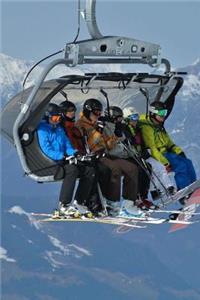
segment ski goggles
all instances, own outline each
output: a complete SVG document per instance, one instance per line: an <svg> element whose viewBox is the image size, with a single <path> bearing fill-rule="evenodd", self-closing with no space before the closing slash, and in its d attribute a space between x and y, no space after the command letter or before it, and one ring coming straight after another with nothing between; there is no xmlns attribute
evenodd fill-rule
<svg viewBox="0 0 200 300"><path fill-rule="evenodd" d="M167 115L168 111L167 109L163 109L161 110L155 110L155 114L156 114L161 117L165 117Z"/></svg>
<svg viewBox="0 0 200 300"><path fill-rule="evenodd" d="M129 120L134 121L138 121L139 119L139 114L137 113L135 113L129 116L128 117Z"/></svg>
<svg viewBox="0 0 200 300"><path fill-rule="evenodd" d="M168 111L167 109L155 109L154 107L150 107L149 111L152 113L157 115L161 117L165 117L167 115Z"/></svg>
<svg viewBox="0 0 200 300"><path fill-rule="evenodd" d="M50 115L51 121L55 123L62 121L61 120L61 115L56 114L58 115L52 114L54 115Z"/></svg>

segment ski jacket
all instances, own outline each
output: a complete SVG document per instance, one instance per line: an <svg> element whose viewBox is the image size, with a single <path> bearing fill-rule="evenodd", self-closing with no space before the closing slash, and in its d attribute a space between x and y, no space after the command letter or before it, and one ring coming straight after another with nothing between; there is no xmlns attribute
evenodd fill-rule
<svg viewBox="0 0 200 300"><path fill-rule="evenodd" d="M83 134L87 136L87 140L88 144L89 147L92 152L103 152L113 148L116 143L117 138L115 135L107 136L98 131L98 127L96 121L95 123L88 119L84 116L82 115L78 121L76 122L76 126L81 130Z"/></svg>
<svg viewBox="0 0 200 300"><path fill-rule="evenodd" d="M46 121L42 121L39 125L37 130L39 143L40 147L44 154L53 160L62 160L66 154L67 155L70 156L76 154L77 150L73 148L69 139L66 135L63 128L59 125L54 126Z"/></svg>
<svg viewBox="0 0 200 300"><path fill-rule="evenodd" d="M145 145L146 148L150 149L151 153L152 158L153 157L164 165L168 165L170 164L166 157L165 158L164 153L170 152L178 154L182 153L182 149L174 144L163 126L155 124L151 121L149 117L146 117L146 115L141 115L139 120L138 125L141 129L143 138Z"/></svg>
<svg viewBox="0 0 200 300"><path fill-rule="evenodd" d="M139 126L134 127L130 125L127 121L124 127L124 133L128 141L136 150L140 156L141 158L146 159L150 157L150 155L146 148L145 149L144 141L142 135L141 128L140 130Z"/></svg>
<svg viewBox="0 0 200 300"><path fill-rule="evenodd" d="M62 123L62 125L65 130L66 135L69 137L70 141L75 149L76 149L82 154L86 154L86 151L84 137L80 130L75 126L75 122L73 121L68 120L64 120Z"/></svg>

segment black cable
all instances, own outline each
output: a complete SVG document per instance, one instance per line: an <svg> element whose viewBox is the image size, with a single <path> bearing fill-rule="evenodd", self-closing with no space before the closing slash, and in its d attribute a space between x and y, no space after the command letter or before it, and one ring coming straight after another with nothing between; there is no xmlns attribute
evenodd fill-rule
<svg viewBox="0 0 200 300"><path fill-rule="evenodd" d="M76 36L73 42L74 43L75 43L79 35L80 31L80 0L78 0L78 27Z"/></svg>
<svg viewBox="0 0 200 300"><path fill-rule="evenodd" d="M33 66L28 72L26 75L26 76L23 82L23 89L24 91L24 87L27 79L29 75L35 67L45 60L64 51L64 49L63 49L61 50L60 50L50 55L49 55L46 57L42 59L35 64Z"/></svg>

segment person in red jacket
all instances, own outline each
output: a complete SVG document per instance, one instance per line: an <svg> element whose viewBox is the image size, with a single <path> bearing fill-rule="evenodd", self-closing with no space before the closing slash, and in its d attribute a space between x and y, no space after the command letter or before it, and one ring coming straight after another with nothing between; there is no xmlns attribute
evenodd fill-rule
<svg viewBox="0 0 200 300"><path fill-rule="evenodd" d="M69 138L72 145L77 149L79 154L84 156L85 155L86 155L86 159L89 153L89 149L87 149L87 138L80 131L75 125L75 123L76 107L74 103L70 101L63 101L59 106L62 111L62 126L64 127L66 134ZM93 185L90 195L87 201L86 206L95 214L100 215L102 210L102 207L97 187L97 180L96 180ZM87 165L94 165L96 170L97 170L97 165L98 165L98 169L101 167L99 171L101 174L103 178L107 178L107 176L109 176L107 168L103 168L102 166L100 166L93 160L94 161L85 161L86 166ZM74 206L81 210L82 205L83 204L79 203L79 199L75 196L76 200L74 202ZM96 172L96 179L100 179L98 177L98 172Z"/></svg>

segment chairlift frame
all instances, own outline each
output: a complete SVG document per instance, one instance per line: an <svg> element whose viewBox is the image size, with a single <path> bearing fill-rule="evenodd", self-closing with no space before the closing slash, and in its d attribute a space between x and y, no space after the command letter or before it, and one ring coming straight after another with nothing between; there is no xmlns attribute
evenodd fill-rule
<svg viewBox="0 0 200 300"><path fill-rule="evenodd" d="M118 36L103 36L100 32L97 25L95 12L96 4L96 0L86 0L86 7L84 13L86 22L91 39L84 40L66 44L65 49L65 55L63 59L58 59L54 60L48 65L44 69L31 91L25 102L21 105L21 109L15 121L13 128L13 139L23 169L26 175L38 182L44 182L55 181L54 174L40 175L27 161L26 152L25 148L29 146L32 138L32 134L35 134L35 128L30 129L30 126L24 126L24 120L26 120L33 102L38 92L42 87L49 72L58 65L64 65L67 67L74 67L78 65L89 64L145 64L155 68L162 64L166 67L163 75L150 75L147 73L102 73L86 74L82 76L71 75L71 81L67 77L68 83L76 79L82 79L83 83L88 79L88 83L81 87L73 87L77 89L89 89L96 88L92 84L100 77L104 78L111 81L119 79L124 84L123 89L131 88L132 82L142 86L142 78L153 76L157 76L158 80L158 90L157 97L161 96L164 87L170 80L175 79L177 82L173 92L172 93L174 97L182 85L183 81L182 77L179 77L180 73L171 72L170 62L166 59L161 57L161 48L159 45L130 38ZM44 160L43 170L50 168L55 174L55 163L42 154L40 149L34 146L36 156L41 156L41 161ZM62 88L66 86L66 78L62 77L57 80L60 84L55 93L61 92ZM168 99L168 105L171 111L173 107L174 101L171 96L171 100ZM48 97L40 112L44 111L47 104L51 101L51 97ZM110 104L107 98L107 106ZM52 90L52 98L54 93ZM101 89L104 89L103 84ZM146 96L148 103L148 96Z"/></svg>

